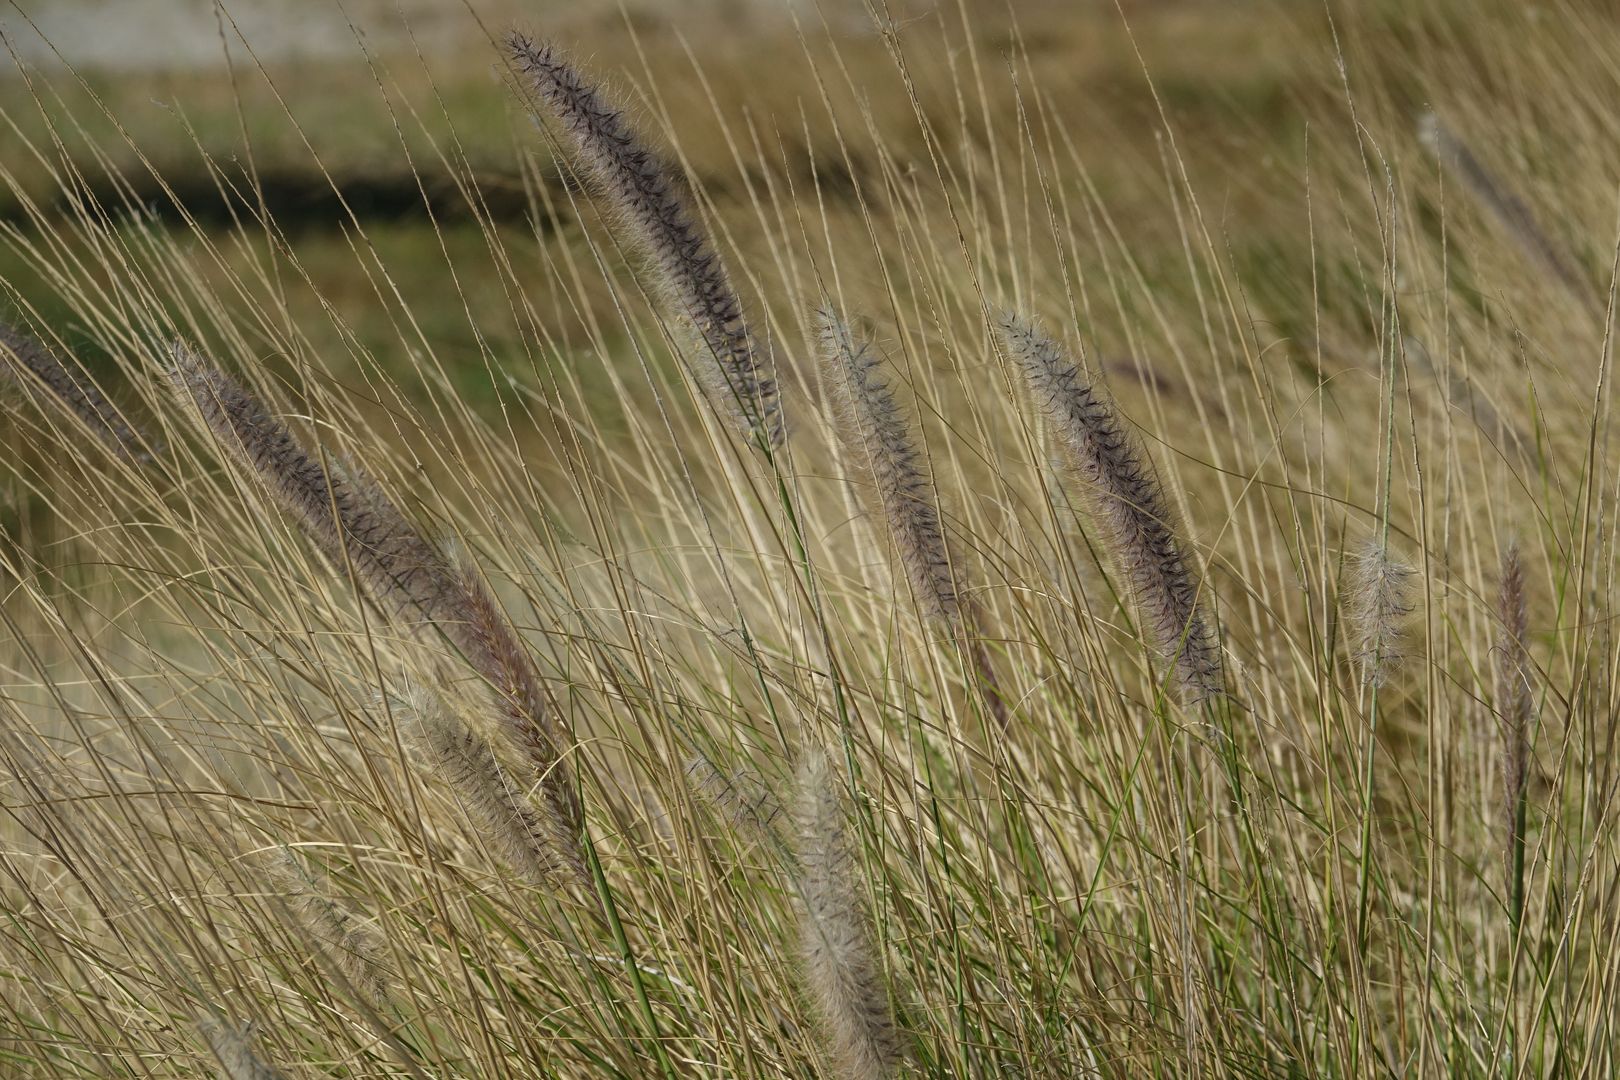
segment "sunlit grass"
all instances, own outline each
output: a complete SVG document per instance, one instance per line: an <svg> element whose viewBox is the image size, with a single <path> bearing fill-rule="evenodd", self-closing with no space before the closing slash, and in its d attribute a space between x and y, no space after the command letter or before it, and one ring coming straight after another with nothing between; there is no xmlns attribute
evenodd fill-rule
<svg viewBox="0 0 1620 1080"><path fill-rule="evenodd" d="M113 191L154 161L239 185L238 227L112 203L16 211L1 268L14 321L89 373L144 433L150 461L110 444L9 359L0 648L0 1065L20 1075L206 1074L247 1053L290 1075L881 1075L895 1055L912 1075L1606 1075L1613 1063L1613 521L1608 337L1619 24L1598 9L1434 5L1229 22L1177 8L1006 23L970 4L869 35L804 22L766 34L605 24L581 31L579 62L631 105L635 127L681 171L783 389L786 445L762 447L701 387L704 356L640 259L636 239L546 121L534 126L496 46L433 97L432 66L390 57L380 90L357 56L349 109L269 106L247 72L240 88L261 160L231 160L231 127L212 118L191 136L108 123L141 107L65 85L48 126L18 97L1 175L16 206L42 191ZM1088 474L1056 461L1064 437L1001 338L1002 312L1037 316L1102 389L1142 464L1215 636L1223 695L1175 693L1174 647ZM551 772L501 742L513 686L436 599L415 619L344 522L396 518L489 592L566 738ZM256 215L253 168L341 159L349 124L361 158L468 184L455 217L390 222L340 210L328 231ZM827 303L869 340L917 468L893 484L819 367L814 310ZM302 504L276 494L275 454L250 455L168 371L177 338L243 383L311 455ZM1504 793L1501 568L1511 543L1523 557L1530 745L1522 810ZM1571 288L1417 135L1420 108L1434 108L1574 270ZM572 871L557 878L524 847L558 777L573 776L585 814ZM945 540L921 575L907 572L906 498L926 499ZM522 212L489 214L476 185L489 168L516 179ZM948 577L970 619L918 595ZM851 1015L895 1038L851 1039ZM1190 41L1211 51L1202 65L1172 59Z"/></svg>

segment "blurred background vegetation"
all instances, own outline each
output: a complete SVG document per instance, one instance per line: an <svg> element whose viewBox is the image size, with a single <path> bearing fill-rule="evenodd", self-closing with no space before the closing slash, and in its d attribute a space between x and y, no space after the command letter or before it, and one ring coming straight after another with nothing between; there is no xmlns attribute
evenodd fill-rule
<svg viewBox="0 0 1620 1080"><path fill-rule="evenodd" d="M1312 99L1323 94L1325 24L1316 5L1234 0L1224 2L1057 0L910 0L890 5L884 30L859 0L683 0L679 3L376 1L342 4L305 0L217 8L209 0L58 0L9 11L4 26L13 60L0 83L12 121L0 135L0 164L10 176L0 214L12 242L0 246L0 278L47 323L61 324L69 306L40 276L29 250L27 201L94 200L109 214L148 215L179 246L237 225L233 271L283 245L309 278L287 284L286 305L339 372L344 354L370 354L386 369L410 364L398 325L406 311L417 332L464 362L451 368L464 398L494 406L493 369L517 363L519 329L485 230L500 230L505 248L563 260L582 235L559 168L506 86L492 39L511 24L566 43L661 128L732 244L755 256L761 242L746 210L761 193L853 202L855 179L878 182L879 154L850 137L881 130L885 156L928 170L931 140L950 154L1016 140L1019 87L1009 73L1016 62L1064 114L1098 201L1129 222L1144 267L1181 262L1181 228L1163 214L1164 110L1188 167L1211 181L1238 263L1261 265L1299 237L1298 223L1265 199L1266 176L1299 166ZM547 307L542 299L535 314L566 348L590 315ZM957 88L969 66L985 101L965 105ZM903 54L913 87L902 78L894 52ZM829 117L845 117L843 146Z"/></svg>

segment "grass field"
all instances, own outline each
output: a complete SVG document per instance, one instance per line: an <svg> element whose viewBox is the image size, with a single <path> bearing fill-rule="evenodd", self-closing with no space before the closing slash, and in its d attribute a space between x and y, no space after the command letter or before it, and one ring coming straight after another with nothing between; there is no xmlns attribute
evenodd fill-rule
<svg viewBox="0 0 1620 1080"><path fill-rule="evenodd" d="M157 16L120 51L61 7L38 19L60 56L6 28L18 64L0 80L0 446L0 1074L24 1076L1605 1076L1616 1067L1615 561L1611 405L1620 17L1593 3L918 3L615 5L298 5L182 32ZM563 50L512 49L510 26Z"/></svg>

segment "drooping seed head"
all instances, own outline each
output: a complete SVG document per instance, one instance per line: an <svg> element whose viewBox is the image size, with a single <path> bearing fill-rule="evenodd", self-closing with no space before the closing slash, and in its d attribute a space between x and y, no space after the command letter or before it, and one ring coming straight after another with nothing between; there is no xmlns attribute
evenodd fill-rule
<svg viewBox="0 0 1620 1080"><path fill-rule="evenodd" d="M712 398L735 416L753 443L776 448L784 436L778 389L763 360L725 269L664 165L644 144L619 109L608 102L597 88L553 46L512 31L505 39L511 58L535 93L557 118L586 172L616 209L641 247L649 254L659 289L669 304L695 328L713 365L698 368Z"/></svg>
<svg viewBox="0 0 1620 1080"><path fill-rule="evenodd" d="M268 883L297 923L299 929L363 999L372 1006L381 1006L388 998L387 942L375 924L356 915L335 897L329 882L317 878L284 848L277 848L261 861Z"/></svg>
<svg viewBox="0 0 1620 1080"><path fill-rule="evenodd" d="M589 890L590 881L580 849L578 829L560 816L553 800L545 799L538 808L529 802L500 763L492 744L452 712L437 693L415 685L408 690L401 718L403 732L429 774L444 783L455 795L486 845L531 883L551 887L575 883Z"/></svg>
<svg viewBox="0 0 1620 1080"><path fill-rule="evenodd" d="M926 473L909 424L880 370L881 359L866 342L856 340L841 319L827 306L815 313L826 375L843 407L845 443L870 475L877 503L924 616L947 622L959 621L962 611L949 550L931 482Z"/></svg>
<svg viewBox="0 0 1620 1080"><path fill-rule="evenodd" d="M12 384L31 391L36 383L41 386L99 439L130 460L145 461L161 449L159 443L136 431L101 392L85 371L73 369L43 343L4 323L0 323L0 385Z"/></svg>
<svg viewBox="0 0 1620 1080"><path fill-rule="evenodd" d="M301 526L305 533L340 572L351 566L360 585L384 610L418 632L437 632L453 643L494 691L505 731L529 758L554 813L577 831L584 817L559 748L566 737L551 718L537 672L515 631L501 614L495 600L468 567L453 565L356 465L334 469L308 453L287 426L270 415L264 405L243 386L182 343L173 348L173 382L195 405L204 423L228 453L249 469Z"/></svg>
<svg viewBox="0 0 1620 1080"><path fill-rule="evenodd" d="M1172 505L1151 462L1138 450L1111 403L1092 386L1061 345L1032 322L1006 312L999 322L1009 353L1084 483L1087 502L1105 537L1113 559L1130 584L1145 629L1157 652L1170 661L1183 701L1196 705L1220 693L1222 682L1220 651L1199 598L1200 586L1175 532Z"/></svg>

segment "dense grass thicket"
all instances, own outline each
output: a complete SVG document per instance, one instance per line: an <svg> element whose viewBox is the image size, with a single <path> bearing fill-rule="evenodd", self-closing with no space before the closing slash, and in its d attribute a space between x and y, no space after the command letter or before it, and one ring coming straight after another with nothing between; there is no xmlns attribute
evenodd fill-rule
<svg viewBox="0 0 1620 1080"><path fill-rule="evenodd" d="M741 23L624 17L585 27L479 25L478 79L356 43L349 92L308 116L245 48L191 125L183 95L158 111L68 70L21 68L3 84L0 144L0 1074L11 1076L1607 1076L1618 1067L1620 875L1614 734L1620 695L1611 334L1620 232L1620 19L1606 4L1233 5L1233 23L1195 6L797 5ZM405 221L368 214L341 157L362 127L408 183ZM325 192L291 218L283 178L296 173Z"/></svg>

